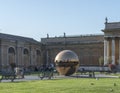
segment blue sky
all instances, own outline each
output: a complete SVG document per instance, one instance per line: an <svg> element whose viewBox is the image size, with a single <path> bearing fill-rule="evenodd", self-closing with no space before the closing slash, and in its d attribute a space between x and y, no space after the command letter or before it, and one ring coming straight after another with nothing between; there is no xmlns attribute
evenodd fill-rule
<svg viewBox="0 0 120 93"><path fill-rule="evenodd" d="M50 37L58 36L62 36L64 32L68 35L76 35L95 34L102 34L101 29L105 29L104 28L105 17L108 17L108 21L111 22L119 22L120 20L120 10L119 12L120 6L120 0L0 0L0 32L10 34L22 36L29 37L33 38L39 41L40 39L46 37L48 33Z"/></svg>

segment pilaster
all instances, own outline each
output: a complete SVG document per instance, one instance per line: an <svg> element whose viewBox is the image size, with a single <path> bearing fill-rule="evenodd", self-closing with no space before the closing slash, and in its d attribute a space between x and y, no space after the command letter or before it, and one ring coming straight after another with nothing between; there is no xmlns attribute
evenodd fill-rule
<svg viewBox="0 0 120 93"><path fill-rule="evenodd" d="M116 39L112 38L112 64L115 64L115 40Z"/></svg>
<svg viewBox="0 0 120 93"><path fill-rule="evenodd" d="M108 40L104 39L104 65L108 64L107 63L107 41Z"/></svg>

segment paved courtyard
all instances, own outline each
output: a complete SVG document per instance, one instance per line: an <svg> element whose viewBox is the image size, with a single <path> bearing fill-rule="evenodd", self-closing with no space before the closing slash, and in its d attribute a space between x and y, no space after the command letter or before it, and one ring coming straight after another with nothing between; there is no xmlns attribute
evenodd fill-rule
<svg viewBox="0 0 120 93"><path fill-rule="evenodd" d="M15 79L14 82L23 81L28 81L37 80L41 80L40 77L39 77L36 75L27 75L22 79ZM70 78L78 78L89 77L86 75L80 75L78 76L75 75L71 76L55 76L51 79L57 79ZM103 74L99 74L94 76L96 77L94 78L119 78L119 76L107 75ZM11 80L3 80L0 82L11 82ZM42 80L47 80L49 78L45 78Z"/></svg>

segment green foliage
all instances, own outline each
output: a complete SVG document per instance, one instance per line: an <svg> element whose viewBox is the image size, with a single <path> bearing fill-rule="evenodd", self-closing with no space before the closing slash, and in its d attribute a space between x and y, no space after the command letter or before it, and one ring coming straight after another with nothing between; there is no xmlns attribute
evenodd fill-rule
<svg viewBox="0 0 120 93"><path fill-rule="evenodd" d="M102 66L104 65L104 59L102 55L99 59L99 65Z"/></svg>
<svg viewBox="0 0 120 93"><path fill-rule="evenodd" d="M39 80L33 81L17 82L12 82L6 83L4 82L0 83L0 93L120 93L120 79L118 78L103 78L97 79L81 78L75 78L73 79L62 79L46 80Z"/></svg>

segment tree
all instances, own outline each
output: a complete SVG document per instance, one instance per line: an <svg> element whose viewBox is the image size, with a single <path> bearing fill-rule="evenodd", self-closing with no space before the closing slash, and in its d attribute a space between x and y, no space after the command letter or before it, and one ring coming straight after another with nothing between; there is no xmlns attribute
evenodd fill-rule
<svg viewBox="0 0 120 93"><path fill-rule="evenodd" d="M99 59L99 65L102 66L104 65L104 59L102 55Z"/></svg>

